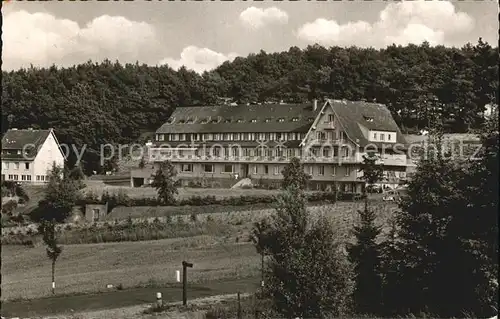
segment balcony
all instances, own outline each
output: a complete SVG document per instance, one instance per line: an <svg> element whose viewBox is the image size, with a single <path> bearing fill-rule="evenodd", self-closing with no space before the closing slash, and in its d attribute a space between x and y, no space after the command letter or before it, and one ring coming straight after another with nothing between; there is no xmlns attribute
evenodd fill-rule
<svg viewBox="0 0 500 319"><path fill-rule="evenodd" d="M334 130L336 129L336 125L335 127L334 122L325 122L327 123L323 123L322 128L328 130Z"/></svg>
<svg viewBox="0 0 500 319"><path fill-rule="evenodd" d="M180 156L176 154L152 154L150 157L150 162L162 162L168 160L172 162L211 162L230 163L241 162L264 163L287 163L292 158L297 156L287 157L289 156L222 156L206 155L202 156L192 155L188 155ZM314 156L298 156L302 163L324 163L337 164L348 163L352 164L361 162L357 156L341 157L343 156L330 157Z"/></svg>
<svg viewBox="0 0 500 319"><path fill-rule="evenodd" d="M408 162L407 157L405 154L394 154L396 155L388 154L383 154L382 156L381 154L381 158L379 161L380 164L388 166L408 166Z"/></svg>

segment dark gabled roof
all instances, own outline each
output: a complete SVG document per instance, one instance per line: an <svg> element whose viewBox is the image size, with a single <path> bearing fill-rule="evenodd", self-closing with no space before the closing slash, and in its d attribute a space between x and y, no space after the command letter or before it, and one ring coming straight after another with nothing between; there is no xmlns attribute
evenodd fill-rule
<svg viewBox="0 0 500 319"><path fill-rule="evenodd" d="M40 147L45 141L52 131L51 129L47 130L29 130L25 129L21 130L9 129L4 135L2 139L2 159L24 159L29 158L33 159L36 155ZM26 153L23 156L22 152L23 148ZM12 152L4 154L4 150ZM21 149L21 154L16 153Z"/></svg>
<svg viewBox="0 0 500 319"><path fill-rule="evenodd" d="M379 147L383 146L389 146L391 143L377 142L370 142L367 138L367 133L369 130L397 132L397 139L396 143L406 146L406 141L388 108L385 105L360 101L328 100L328 102L333 108L344 130L350 139L362 146L369 144L373 144Z"/></svg>
<svg viewBox="0 0 500 319"><path fill-rule="evenodd" d="M307 132L319 111L320 107L314 112L311 104L292 105L288 104L264 104L262 105L241 105L233 106L229 105L215 106L181 107L177 107L169 119L172 123L166 122L155 133L200 133L259 132ZM192 124L186 123L190 120L195 120ZM214 119L217 123L211 123ZM208 120L208 123L202 124Z"/></svg>

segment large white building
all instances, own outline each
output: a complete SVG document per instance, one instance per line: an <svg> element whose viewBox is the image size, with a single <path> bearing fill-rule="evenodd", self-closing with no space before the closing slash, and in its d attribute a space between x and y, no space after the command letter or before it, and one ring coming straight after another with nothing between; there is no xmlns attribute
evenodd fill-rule
<svg viewBox="0 0 500 319"><path fill-rule="evenodd" d="M360 101L326 100L323 104L315 101L311 104L291 105L283 104L189 107L178 107L165 124L156 131L155 142L149 148L149 163L146 168L132 171L131 186L140 186L146 183L162 161L169 160L175 165L180 181L199 180L232 180L242 178L249 178L259 183L280 184L282 177L282 171L292 157L298 157L311 177L309 187L318 190L336 187L346 192L362 192L365 183L361 178L360 165L365 154L374 152L379 154L386 175L385 184L396 186L405 179L408 168L411 164L408 159L406 140L386 106L379 104Z"/></svg>
<svg viewBox="0 0 500 319"><path fill-rule="evenodd" d="M2 180L36 184L42 184L48 181L48 177L54 163L58 166L64 167L65 157L54 133L53 129L44 130L28 129L16 129L14 128L7 131L2 139L2 149L1 160L2 164L1 175Z"/></svg>

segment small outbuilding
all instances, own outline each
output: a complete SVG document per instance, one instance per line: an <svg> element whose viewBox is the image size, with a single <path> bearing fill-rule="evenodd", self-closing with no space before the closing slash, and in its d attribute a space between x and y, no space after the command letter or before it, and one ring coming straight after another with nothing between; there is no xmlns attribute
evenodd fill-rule
<svg viewBox="0 0 500 319"><path fill-rule="evenodd" d="M108 213L108 204L107 202L104 204L86 204L85 207L85 220L88 222L92 222L103 221L106 217Z"/></svg>

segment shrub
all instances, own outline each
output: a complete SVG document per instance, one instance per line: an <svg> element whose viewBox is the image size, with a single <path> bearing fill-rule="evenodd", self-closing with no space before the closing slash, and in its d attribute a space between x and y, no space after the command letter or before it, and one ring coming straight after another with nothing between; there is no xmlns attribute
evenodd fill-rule
<svg viewBox="0 0 500 319"><path fill-rule="evenodd" d="M177 224L181 225L184 224L184 220L183 216L179 215L178 217L177 215Z"/></svg>
<svg viewBox="0 0 500 319"><path fill-rule="evenodd" d="M18 203L14 200L10 200L3 204L2 207L2 213L10 214L11 213L17 208Z"/></svg>
<svg viewBox="0 0 500 319"><path fill-rule="evenodd" d="M197 215L196 213L192 213L190 216L190 220L193 222L196 222L197 220Z"/></svg>
<svg viewBox="0 0 500 319"><path fill-rule="evenodd" d="M171 225L173 221L172 219L172 215L167 215L166 218L166 223L170 225L170 223Z"/></svg>

